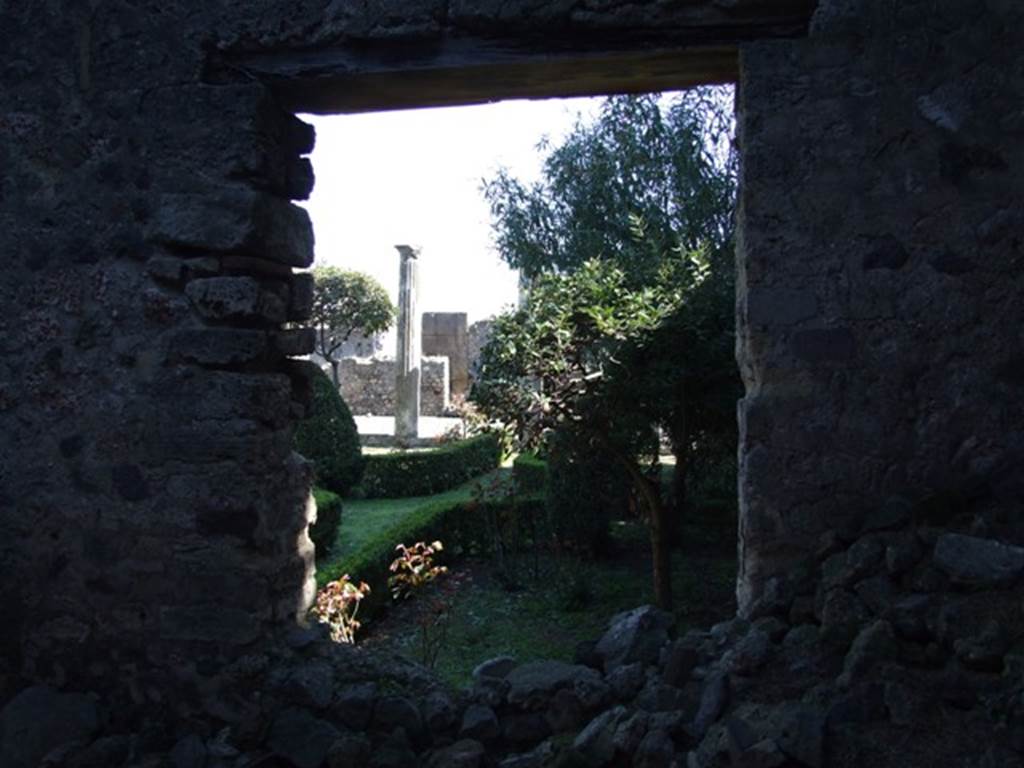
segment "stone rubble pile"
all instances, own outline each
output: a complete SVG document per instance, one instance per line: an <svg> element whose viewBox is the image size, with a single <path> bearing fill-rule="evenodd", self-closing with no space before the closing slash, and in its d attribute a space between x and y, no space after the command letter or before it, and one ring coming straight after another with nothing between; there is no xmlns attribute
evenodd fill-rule
<svg viewBox="0 0 1024 768"><path fill-rule="evenodd" d="M806 566L769 582L746 616L673 639L671 616L648 605L616 616L602 639L579 647L575 663L495 658L477 667L469 690L451 692L418 666L394 659L383 662L360 650L322 643L316 630L297 633L280 657L240 658L208 692L196 691L205 715L192 732L143 731L113 736L93 697L35 688L22 692L0 714L0 764L7 768L169 765L173 768L364 768L514 768L631 766L635 768L824 768L907 766L1024 766L1024 616L1020 586L1024 572L1024 548L973 535L913 526L907 513L876 515L855 539L828 534ZM65 743L38 762L43 743L53 745L54 733ZM147 751L173 737L171 752Z"/></svg>

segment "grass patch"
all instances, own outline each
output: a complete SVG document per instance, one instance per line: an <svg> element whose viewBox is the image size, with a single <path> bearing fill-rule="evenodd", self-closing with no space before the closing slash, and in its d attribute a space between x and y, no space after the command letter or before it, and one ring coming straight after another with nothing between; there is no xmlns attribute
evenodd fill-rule
<svg viewBox="0 0 1024 768"><path fill-rule="evenodd" d="M432 496L422 496L399 499L380 499L350 500L345 503L345 517L344 524L338 532L334 547L335 556L324 564L343 559L357 550L389 527L425 504L437 501L457 501L471 499L474 480L455 489Z"/></svg>
<svg viewBox="0 0 1024 768"><path fill-rule="evenodd" d="M338 577L348 571L349 560L364 547L415 513L430 505L447 504L470 500L477 485L498 476L507 476L511 470L499 468L481 477L468 481L453 489L439 494L396 499L358 499L346 500L344 506L344 519L329 555L318 562L317 582L320 587L329 580ZM359 578L359 574L351 572L352 578Z"/></svg>
<svg viewBox="0 0 1024 768"><path fill-rule="evenodd" d="M449 602L452 611L447 640L437 661L437 672L455 686L468 684L472 667L486 659L508 653L521 662L544 658L572 661L578 643L598 639L614 614L653 601L647 528L635 521L613 521L610 532L611 554L600 560L583 560L573 556L538 555L530 551L513 556L511 571L499 572L495 560L470 557L447 562L459 584ZM418 655L417 612L428 604L424 594L380 612L391 601L382 583L396 538L440 537L446 546L475 554L480 548L465 545L479 535L480 501L468 507L478 484L509 483L514 470L505 466L441 494L400 499L346 500L343 522L331 554L318 563L318 584L348 572L353 578L373 581L375 609L360 613L366 624L358 642L389 647L416 659ZM701 506L691 509L683 525L680 546L673 556L673 585L677 631L709 626L735 613L736 541L735 510ZM523 496L522 503L539 503Z"/></svg>

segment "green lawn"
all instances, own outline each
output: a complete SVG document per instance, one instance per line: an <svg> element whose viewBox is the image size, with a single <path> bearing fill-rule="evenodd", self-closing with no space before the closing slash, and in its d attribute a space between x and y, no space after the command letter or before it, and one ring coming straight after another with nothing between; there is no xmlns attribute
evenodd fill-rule
<svg viewBox="0 0 1024 768"><path fill-rule="evenodd" d="M578 642L599 638L613 614L653 601L647 530L635 520L612 524L613 554L599 561L584 561L572 555L517 555L502 572L493 561L465 560L451 565L443 600L451 615L446 640L437 662L437 671L453 685L467 684L473 666L486 659L507 653L522 661L541 658L571 660ZM677 630L710 625L731 616L735 611L736 537L735 511L708 506L691 511L691 519L684 522L680 547L673 557L673 584ZM381 532L429 502L469 500L478 482L497 476L509 478L512 470L507 466L439 495L399 499L346 500L334 551L318 565L340 567L344 572L344 560ZM419 638L416 629L420 611L432 602L422 594L365 623L359 641L374 645L386 645L417 659Z"/></svg>
<svg viewBox="0 0 1024 768"><path fill-rule="evenodd" d="M342 560L385 529L425 504L440 501L457 501L470 499L477 483L487 480L497 474L510 474L510 469L501 468L449 491L437 495L392 499L346 499L343 503L342 520L334 546L327 557L317 565L326 566Z"/></svg>
<svg viewBox="0 0 1024 768"><path fill-rule="evenodd" d="M600 638L612 615L653 601L646 531L639 523L618 524L613 534L619 545L614 555L601 561L584 562L576 558L544 558L536 575L530 557L520 558L516 583L511 589L507 579L499 578L492 562L468 561L455 565L450 577L461 580L457 592L445 600L451 607L451 619L446 640L435 667L442 677L457 687L468 683L473 666L493 656L508 654L523 662L544 657L571 661L578 642ZM734 614L735 560L735 529L725 525L686 527L691 542L673 555L673 583L677 632L693 627L709 626ZM417 610L429 601L413 599L366 626L365 641L372 644L385 644L418 659Z"/></svg>

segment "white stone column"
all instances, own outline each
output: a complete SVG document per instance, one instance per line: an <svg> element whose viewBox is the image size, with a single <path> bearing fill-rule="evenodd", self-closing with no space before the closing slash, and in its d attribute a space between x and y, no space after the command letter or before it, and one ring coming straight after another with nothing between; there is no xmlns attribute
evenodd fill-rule
<svg viewBox="0 0 1024 768"><path fill-rule="evenodd" d="M395 432L395 439L400 442L418 437L418 422L420 410L420 380L421 376L419 326L416 302L418 290L418 263L419 249L406 245L396 245L400 255L400 271L396 363Z"/></svg>

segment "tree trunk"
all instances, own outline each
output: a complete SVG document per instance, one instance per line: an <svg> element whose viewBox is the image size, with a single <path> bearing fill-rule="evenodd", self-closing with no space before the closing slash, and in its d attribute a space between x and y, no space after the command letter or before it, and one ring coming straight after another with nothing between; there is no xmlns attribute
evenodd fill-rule
<svg viewBox="0 0 1024 768"><path fill-rule="evenodd" d="M672 493L674 506L669 524L670 528L669 537L671 544L675 546L681 545L682 533L682 524L686 509L687 493L687 479L689 464L690 442L685 407L685 391L680 384L676 394L676 406L675 417L668 426L669 437L672 444L672 451L676 462L672 477Z"/></svg>
<svg viewBox="0 0 1024 768"><path fill-rule="evenodd" d="M652 555L652 574L656 605L663 610L671 610L673 602L672 592L671 539L669 535L669 516L662 500L659 488L660 483L647 478L639 466L626 455L616 450L606 441L602 441L605 447L624 467L647 508L649 516L648 524Z"/></svg>
<svg viewBox="0 0 1024 768"><path fill-rule="evenodd" d="M650 537L652 552L652 571L655 596L655 601L658 607L664 610L671 610L673 602L671 570L671 556L672 544L669 530L667 525L669 517L666 513L666 506L658 499L650 512Z"/></svg>
<svg viewBox="0 0 1024 768"><path fill-rule="evenodd" d="M334 359L328 359L332 369L332 377L335 388L340 388L340 381L339 370L340 364L338 360Z"/></svg>
<svg viewBox="0 0 1024 768"><path fill-rule="evenodd" d="M682 525L686 509L687 495L688 450L684 443L673 443L673 454L676 462L672 474L672 491L673 505L669 519L669 538L674 547L682 543Z"/></svg>

